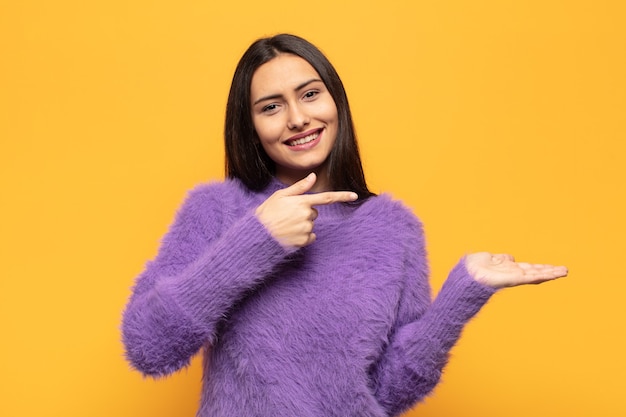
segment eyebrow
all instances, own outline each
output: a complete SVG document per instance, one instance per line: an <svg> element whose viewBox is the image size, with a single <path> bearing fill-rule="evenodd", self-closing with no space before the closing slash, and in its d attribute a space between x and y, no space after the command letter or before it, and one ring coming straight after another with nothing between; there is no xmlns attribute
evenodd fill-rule
<svg viewBox="0 0 626 417"><path fill-rule="evenodd" d="M297 86L294 90L294 91L298 91L304 88L310 84L316 82L322 82L322 80L320 79L315 78L306 81ZM270 95L262 97L257 100L253 103L253 106L263 101L270 100L271 100L282 97L282 94L273 94L275 95Z"/></svg>

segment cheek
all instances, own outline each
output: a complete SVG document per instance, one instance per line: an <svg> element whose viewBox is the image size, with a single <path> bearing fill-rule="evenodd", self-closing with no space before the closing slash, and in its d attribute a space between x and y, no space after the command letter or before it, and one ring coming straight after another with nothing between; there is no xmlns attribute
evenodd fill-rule
<svg viewBox="0 0 626 417"><path fill-rule="evenodd" d="M337 124L338 122L338 114L336 106L334 102L335 101L330 100L330 101L326 103L323 110L324 114L324 118L326 119L327 123L332 123Z"/></svg>
<svg viewBox="0 0 626 417"><path fill-rule="evenodd" d="M275 121L268 119L254 119L253 121L254 127L258 137L262 144L270 143L275 141L280 138L280 135L282 131Z"/></svg>
<svg viewBox="0 0 626 417"><path fill-rule="evenodd" d="M336 136L339 126L337 109L333 101L326 108L324 118L330 129Z"/></svg>

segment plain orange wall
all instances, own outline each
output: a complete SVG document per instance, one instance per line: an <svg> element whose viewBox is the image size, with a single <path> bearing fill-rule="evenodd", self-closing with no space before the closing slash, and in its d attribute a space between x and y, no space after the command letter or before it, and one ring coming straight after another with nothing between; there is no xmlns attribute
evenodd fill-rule
<svg viewBox="0 0 626 417"><path fill-rule="evenodd" d="M118 326L134 278L155 251L186 191L196 183L222 177L223 151L221 140L225 100L234 66L244 49L259 36L287 31L307 37L327 53L343 77L352 104L368 178L375 191L389 191L409 204L426 224L435 290L439 288L451 266L463 253L476 250L509 251L522 260L567 264L571 272L568 279L540 286L506 290L496 296L467 328L435 393L407 416L513 417L518 416L623 416L626 363L624 253L626 156L626 14L622 1L485 0L377 2L323 0L258 2L82 0L1 0L0 5L0 321L0 416L194 416L200 381L198 360L187 370L160 381L145 380L124 362Z"/></svg>

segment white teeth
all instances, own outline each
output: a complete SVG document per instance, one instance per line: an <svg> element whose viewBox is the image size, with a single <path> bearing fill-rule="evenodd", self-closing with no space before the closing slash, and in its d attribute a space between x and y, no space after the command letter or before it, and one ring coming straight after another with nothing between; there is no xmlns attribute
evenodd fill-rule
<svg viewBox="0 0 626 417"><path fill-rule="evenodd" d="M295 146L304 144L316 139L319 135L319 132L317 132L302 138L292 141L291 141L287 144L290 146Z"/></svg>

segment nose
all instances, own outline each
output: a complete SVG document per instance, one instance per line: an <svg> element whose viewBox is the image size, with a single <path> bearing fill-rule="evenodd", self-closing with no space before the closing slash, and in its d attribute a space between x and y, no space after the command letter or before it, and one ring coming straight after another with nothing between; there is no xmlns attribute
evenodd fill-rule
<svg viewBox="0 0 626 417"><path fill-rule="evenodd" d="M310 123L310 118L304 109L298 104L294 104L289 106L287 126L290 130L301 130Z"/></svg>

